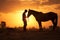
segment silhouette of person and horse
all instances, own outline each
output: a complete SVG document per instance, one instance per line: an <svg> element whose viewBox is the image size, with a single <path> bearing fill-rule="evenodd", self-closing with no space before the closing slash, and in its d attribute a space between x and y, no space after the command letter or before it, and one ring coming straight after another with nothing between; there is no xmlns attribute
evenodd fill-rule
<svg viewBox="0 0 60 40"><path fill-rule="evenodd" d="M46 21L51 20L53 24L53 29L54 31L57 26L58 17L56 13L52 12L45 13L41 12L38 12L34 10L29 9L28 14L27 16L28 17L32 14L35 18L39 25L39 30L43 30L42 27L42 26L41 22L45 22ZM25 14L23 14L24 27L24 30L26 30L26 27L27 23L26 19L24 19L25 18L26 18L25 16L24 18L24 16L27 11L26 9L24 13Z"/></svg>

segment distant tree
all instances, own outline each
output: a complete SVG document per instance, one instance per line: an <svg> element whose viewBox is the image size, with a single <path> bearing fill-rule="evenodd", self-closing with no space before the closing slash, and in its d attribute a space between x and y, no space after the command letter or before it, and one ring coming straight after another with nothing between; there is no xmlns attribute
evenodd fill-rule
<svg viewBox="0 0 60 40"><path fill-rule="evenodd" d="M1 28L4 28L2 29L6 28L6 22L2 21L1 24Z"/></svg>

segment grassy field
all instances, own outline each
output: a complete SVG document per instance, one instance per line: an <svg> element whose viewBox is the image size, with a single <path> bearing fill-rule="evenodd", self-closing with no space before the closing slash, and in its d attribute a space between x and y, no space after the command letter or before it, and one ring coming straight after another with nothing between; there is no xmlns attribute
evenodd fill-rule
<svg viewBox="0 0 60 40"><path fill-rule="evenodd" d="M41 31L42 32L36 31L29 31L25 32L17 30L9 29L5 29L7 30L0 30L0 40L60 40L60 32L54 31L49 31L45 32Z"/></svg>

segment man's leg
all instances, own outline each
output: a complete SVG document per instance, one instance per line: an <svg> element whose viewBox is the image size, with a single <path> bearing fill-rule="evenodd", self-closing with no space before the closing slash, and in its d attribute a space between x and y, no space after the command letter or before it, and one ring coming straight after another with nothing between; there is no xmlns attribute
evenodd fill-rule
<svg viewBox="0 0 60 40"><path fill-rule="evenodd" d="M24 23L24 31L26 31L27 22L25 20Z"/></svg>

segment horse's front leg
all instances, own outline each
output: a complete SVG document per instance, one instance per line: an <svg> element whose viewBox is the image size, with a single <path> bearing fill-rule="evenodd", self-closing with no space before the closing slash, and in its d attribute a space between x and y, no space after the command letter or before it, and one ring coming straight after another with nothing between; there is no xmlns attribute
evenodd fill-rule
<svg viewBox="0 0 60 40"><path fill-rule="evenodd" d="M39 24L39 31L40 31L44 30L42 28L42 25L40 21Z"/></svg>

